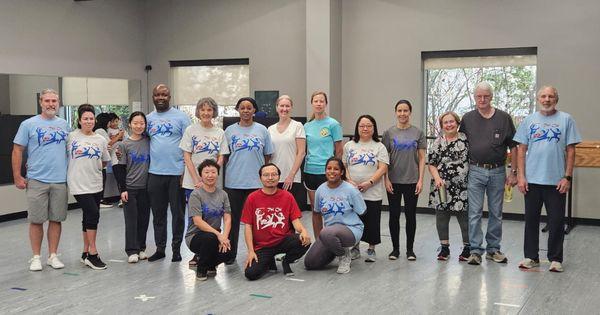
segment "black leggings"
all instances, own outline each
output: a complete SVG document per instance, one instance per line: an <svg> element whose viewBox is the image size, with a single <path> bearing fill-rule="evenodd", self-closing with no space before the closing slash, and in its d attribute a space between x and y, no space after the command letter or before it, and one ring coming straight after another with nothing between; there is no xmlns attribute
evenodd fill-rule
<svg viewBox="0 0 600 315"><path fill-rule="evenodd" d="M240 225L241 216L243 207L246 200L249 194L255 191L257 189L233 189L225 188L230 202L232 220L231 221L231 230L229 235L229 239L231 243L231 250L234 259L237 254L238 244Z"/></svg>
<svg viewBox="0 0 600 315"><path fill-rule="evenodd" d="M418 199L418 195L415 194L416 187L416 183L412 184L393 184L393 194L388 193L389 207L389 227L393 248L394 249L399 250L399 239L400 221L401 204L402 196L404 199L404 208L406 224L406 247L407 251L412 251L413 247L416 229L416 208Z"/></svg>
<svg viewBox="0 0 600 315"><path fill-rule="evenodd" d="M99 207L103 192L102 191L96 193L86 194L74 195L75 198L82 210L82 231L86 232L88 230L97 230L99 219Z"/></svg>
<svg viewBox="0 0 600 315"><path fill-rule="evenodd" d="M303 256L309 248L309 246L303 246L297 234L292 234L287 236L277 245L270 247L261 248L255 251L258 261L253 261L251 265L245 270L245 275L248 280L256 280L263 276L268 271L270 266L274 264L274 256L277 254L284 253L285 255L283 259L285 263L292 263Z"/></svg>
<svg viewBox="0 0 600 315"><path fill-rule="evenodd" d="M150 212L149 196L146 188L141 189L128 189L128 202L124 203L123 211L125 222L125 250L128 255L136 254L146 249L146 237L149 224Z"/></svg>
<svg viewBox="0 0 600 315"><path fill-rule="evenodd" d="M232 257L232 251L230 250L224 253L219 252L219 242L217 236L212 233L198 230L192 239L189 246L190 250L196 254L198 258L198 266L202 268L211 268L216 266L223 262L230 260Z"/></svg>
<svg viewBox="0 0 600 315"><path fill-rule="evenodd" d="M362 236L361 241L365 242L371 245L376 245L381 243L380 230L381 210L382 200L375 201L371 201L365 200L367 208L366 212L362 215L360 217L364 225L364 230Z"/></svg>

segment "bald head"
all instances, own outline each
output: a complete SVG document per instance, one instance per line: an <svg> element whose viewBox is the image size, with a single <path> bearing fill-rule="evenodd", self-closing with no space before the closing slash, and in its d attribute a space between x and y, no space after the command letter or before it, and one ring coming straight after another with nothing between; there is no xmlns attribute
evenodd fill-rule
<svg viewBox="0 0 600 315"><path fill-rule="evenodd" d="M155 109L159 112L164 112L170 109L170 97L171 99L170 91L167 85L163 84L159 84L154 87L152 96L154 105L155 105Z"/></svg>

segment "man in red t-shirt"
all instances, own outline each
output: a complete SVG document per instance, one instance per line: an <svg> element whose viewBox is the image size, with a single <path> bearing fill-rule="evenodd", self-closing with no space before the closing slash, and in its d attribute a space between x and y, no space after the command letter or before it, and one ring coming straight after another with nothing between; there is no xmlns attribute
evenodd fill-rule
<svg viewBox="0 0 600 315"><path fill-rule="evenodd" d="M246 200L242 213L241 222L245 224L245 239L248 251L248 255L245 264L245 276L250 280L258 279L271 268L276 270L274 256L282 253L286 255L281 262L285 276L293 276L293 272L289 265L304 255L308 249L311 241L306 230L300 221L301 213L292 194L277 187L281 172L275 164L269 163L260 167L259 174L263 187L250 194ZM296 234L294 230L301 234Z"/></svg>

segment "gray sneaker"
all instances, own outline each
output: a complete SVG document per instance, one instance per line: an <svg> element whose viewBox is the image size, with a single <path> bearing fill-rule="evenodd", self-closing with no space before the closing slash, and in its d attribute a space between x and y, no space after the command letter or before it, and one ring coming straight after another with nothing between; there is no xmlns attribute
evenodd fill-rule
<svg viewBox="0 0 600 315"><path fill-rule="evenodd" d="M354 260L360 258L361 256L359 245L358 244L353 247L352 246L351 253L351 259Z"/></svg>
<svg viewBox="0 0 600 315"><path fill-rule="evenodd" d="M505 254L498 250L493 253L486 253L486 259L491 260L492 260L497 263L506 263L508 262L507 258Z"/></svg>
<svg viewBox="0 0 600 315"><path fill-rule="evenodd" d="M476 253L473 253L469 256L468 260L468 264L473 265L480 265L481 263L481 255Z"/></svg>
<svg viewBox="0 0 600 315"><path fill-rule="evenodd" d="M376 254L375 249L367 249L367 258L366 256L365 262L375 262L376 260Z"/></svg>
<svg viewBox="0 0 600 315"><path fill-rule="evenodd" d="M350 272L351 258L350 248L344 248L345 253L341 256L338 256L338 261L339 259L337 273L340 274L345 274L349 272Z"/></svg>

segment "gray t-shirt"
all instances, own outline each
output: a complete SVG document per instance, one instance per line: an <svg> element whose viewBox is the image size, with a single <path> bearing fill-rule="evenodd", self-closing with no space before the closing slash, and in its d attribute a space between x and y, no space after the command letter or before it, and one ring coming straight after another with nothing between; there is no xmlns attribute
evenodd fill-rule
<svg viewBox="0 0 600 315"><path fill-rule="evenodd" d="M186 243L189 246L194 235L200 230L194 223L192 217L199 216L212 227L217 230L221 231L221 223L224 213L231 213L231 210L228 196L226 192L219 188L218 188L213 192L208 192L202 188L194 190L190 195L188 204L189 208L189 215L190 219L186 235L185 237Z"/></svg>
<svg viewBox="0 0 600 315"><path fill-rule="evenodd" d="M460 131L466 134L469 145L469 160L479 163L491 163L504 164L505 161L507 148L513 148L518 144L512 140L516 130L513 122L509 114L496 108L494 115L488 119L484 118L477 110L472 110L464 115L460 125Z"/></svg>
<svg viewBox="0 0 600 315"><path fill-rule="evenodd" d="M127 169L126 183L127 189L145 189L147 186L148 172L150 160L150 153L149 138L145 136L138 140L133 140L128 138L118 143L119 152L121 152L121 157L118 161L118 164L126 165Z"/></svg>
<svg viewBox="0 0 600 315"><path fill-rule="evenodd" d="M392 126L383 133L382 142L389 153L389 161L388 176L391 182L397 184L412 184L417 183L419 178L418 161L418 149L426 149L426 139L424 133L414 125L406 129L401 129L396 126Z"/></svg>

